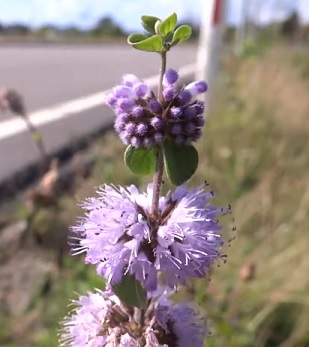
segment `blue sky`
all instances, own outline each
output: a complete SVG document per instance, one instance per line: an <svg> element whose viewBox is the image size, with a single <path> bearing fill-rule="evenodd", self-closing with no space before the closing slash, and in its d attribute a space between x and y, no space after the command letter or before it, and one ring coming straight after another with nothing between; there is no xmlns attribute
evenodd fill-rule
<svg viewBox="0 0 309 347"><path fill-rule="evenodd" d="M172 12L177 12L180 19L186 19L190 18L199 20L202 8L202 2L207 0L97 0L0 0L0 22L4 23L21 22L29 24L35 27L45 23L54 23L63 26L74 24L86 28L91 27L97 19L105 15L112 15L116 21L128 30L139 29L139 19L141 15L146 14L156 15L163 18ZM227 19L229 23L236 24L240 22L242 2L247 1L249 4L248 9L249 15L253 16L259 24L263 24L273 21L279 21L287 17L292 10L298 10L302 20L305 23L309 23L309 0L232 0L228 0L227 9Z"/></svg>

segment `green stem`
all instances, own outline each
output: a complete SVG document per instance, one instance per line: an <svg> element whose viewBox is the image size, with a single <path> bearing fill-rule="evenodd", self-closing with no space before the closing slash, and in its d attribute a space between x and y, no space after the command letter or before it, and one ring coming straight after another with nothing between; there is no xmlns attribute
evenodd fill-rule
<svg viewBox="0 0 309 347"><path fill-rule="evenodd" d="M153 179L153 195L152 200L151 213L154 218L157 218L159 214L158 209L162 183L162 179L164 170L164 165L163 150L162 146L158 146L156 156L156 164L155 171ZM167 52L165 51L161 53L161 65L159 82L158 91L158 98L163 108L163 100L164 102L163 95L163 77L166 70L166 56Z"/></svg>
<svg viewBox="0 0 309 347"><path fill-rule="evenodd" d="M167 60L166 55L167 57L167 52L165 51L161 53L161 65L160 74L158 90L158 97L161 104L162 106L163 102L163 77L166 70L166 64Z"/></svg>
<svg viewBox="0 0 309 347"><path fill-rule="evenodd" d="M47 163L48 159L47 152L44 145L41 134L38 130L32 123L26 114L22 116L30 133L35 146L36 146L40 155L41 163L41 169L43 175L47 168Z"/></svg>

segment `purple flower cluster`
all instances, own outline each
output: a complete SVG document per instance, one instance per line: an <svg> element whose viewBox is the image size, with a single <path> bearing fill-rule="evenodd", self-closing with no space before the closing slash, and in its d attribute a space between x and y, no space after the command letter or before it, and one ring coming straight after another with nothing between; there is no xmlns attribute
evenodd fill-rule
<svg viewBox="0 0 309 347"><path fill-rule="evenodd" d="M152 185L148 185L147 193L140 193L136 187L132 185L127 188L105 185L98 191L99 197L88 199L82 206L86 211L85 217L81 219L79 224L71 229L78 235L74 238L79 242L73 250L73 254L86 253L86 263L96 264L98 274L105 277L110 284L120 283L124 274L133 274L138 281L143 283L147 291L152 291L157 288L158 272L162 274L164 283L171 288L176 288L178 284L186 284L189 277L200 278L205 276L210 266L222 257L220 251L223 244L221 227L215 217L226 213L227 209L210 205L209 201L214 194L201 188L186 189L185 185L177 187L175 191L160 198L159 205L160 215L155 218L151 215Z"/></svg>
<svg viewBox="0 0 309 347"><path fill-rule="evenodd" d="M143 326L138 326L134 320L133 312L130 312L123 307L115 295L97 290L95 293L89 293L73 303L76 307L70 316L66 317L63 324L63 330L60 337L61 346L76 347L138 347L142 346L155 347L186 347L189 345L192 347L203 347L203 341L207 334L207 329L205 324L190 305L186 303L177 304L173 304L167 300L159 300L145 312L145 321Z"/></svg>
<svg viewBox="0 0 309 347"><path fill-rule="evenodd" d="M156 144L162 143L167 136L171 138L178 144L190 144L199 139L202 133L201 129L205 122L204 115L204 102L195 100L197 95L206 92L208 85L204 82L194 82L189 84L179 91L177 90L176 85L179 76L175 70L168 69L163 76L163 103L159 102L148 86L134 75L124 75L121 85L115 87L112 93L106 98L106 103L115 110L116 118L114 126L124 144L131 145L136 148L144 147L149 148Z"/></svg>

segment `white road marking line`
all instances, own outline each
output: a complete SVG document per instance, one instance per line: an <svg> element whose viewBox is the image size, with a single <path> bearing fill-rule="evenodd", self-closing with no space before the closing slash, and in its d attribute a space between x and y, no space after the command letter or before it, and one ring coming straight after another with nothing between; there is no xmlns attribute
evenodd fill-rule
<svg viewBox="0 0 309 347"><path fill-rule="evenodd" d="M43 126L43 125L54 122L96 107L102 105L103 107L104 96L111 92L112 89L108 89L88 96L79 98L44 109L39 110L32 113L28 116L33 124L37 127ZM27 130L26 126L23 120L17 116L12 119L0 122L0 141L6 138L14 136ZM195 73L195 64L190 64L179 69L180 77ZM153 88L158 82L158 74L145 79L143 80Z"/></svg>

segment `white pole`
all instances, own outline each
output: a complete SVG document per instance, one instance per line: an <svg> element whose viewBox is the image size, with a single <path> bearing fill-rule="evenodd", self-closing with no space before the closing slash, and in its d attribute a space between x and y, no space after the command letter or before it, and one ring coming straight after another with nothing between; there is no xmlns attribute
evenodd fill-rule
<svg viewBox="0 0 309 347"><path fill-rule="evenodd" d="M205 80L210 87L209 91L211 91L211 87L218 68L218 62L220 51L222 45L224 16L224 0L203 0L204 9L203 7L202 19L198 50L197 61L196 78L199 80Z"/></svg>

